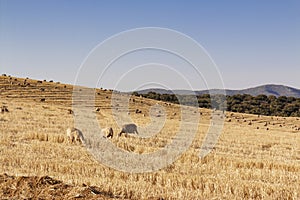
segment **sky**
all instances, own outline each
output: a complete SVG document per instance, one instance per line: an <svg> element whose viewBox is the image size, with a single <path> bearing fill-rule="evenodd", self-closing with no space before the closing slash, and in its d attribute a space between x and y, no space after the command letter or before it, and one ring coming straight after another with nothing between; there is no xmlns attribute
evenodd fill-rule
<svg viewBox="0 0 300 200"><path fill-rule="evenodd" d="M38 1L30 0L0 0L0 74L4 73L19 77L26 77L51 80L67 83L77 83L92 87L116 88L122 90L143 89L143 87L155 87L159 86L171 89L192 89L210 89L220 87L216 82L222 81L224 87L230 89L241 89L266 84L283 84L300 89L300 0L262 0L190 1L153 0L149 1L127 0L89 0L85 1L49 0ZM208 56L199 55L199 59L204 59L210 58L215 65L219 76L203 76L197 79L191 65L180 58L173 55L169 52L154 50L147 50L129 53L127 58L119 58L101 79L101 74L92 70L81 76L81 70L85 63L90 61L89 57L95 48L113 36L129 30L145 27L158 27L169 30L173 30L183 34L199 44ZM100 55L93 55L96 59L92 63L103 69L100 58L109 56L104 53ZM110 52L123 47L126 42L124 39L120 46L108 47L103 51ZM209 65L204 64L200 67L200 71ZM85 81L78 82L78 76ZM152 41L151 35L147 40ZM98 79L92 81L92 77Z"/></svg>

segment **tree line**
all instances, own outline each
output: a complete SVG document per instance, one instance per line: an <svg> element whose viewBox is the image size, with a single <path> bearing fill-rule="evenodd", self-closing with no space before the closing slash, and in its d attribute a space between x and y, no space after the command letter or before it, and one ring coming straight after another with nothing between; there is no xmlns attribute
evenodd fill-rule
<svg viewBox="0 0 300 200"><path fill-rule="evenodd" d="M133 95L167 102L185 105L193 106L197 106L201 108L212 108L234 112L262 115L272 116L295 117L300 117L300 98L291 97L283 96L277 97L273 95L268 96L264 95L252 96L248 94L238 94L230 96L228 95L222 95L218 94L214 95L207 94L199 95L185 95L165 94L161 94L153 92L150 92L146 94L140 94L134 91Z"/></svg>

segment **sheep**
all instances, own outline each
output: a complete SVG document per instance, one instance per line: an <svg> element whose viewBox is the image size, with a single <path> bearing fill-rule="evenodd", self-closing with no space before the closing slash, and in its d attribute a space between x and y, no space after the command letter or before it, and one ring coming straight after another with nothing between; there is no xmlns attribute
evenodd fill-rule
<svg viewBox="0 0 300 200"><path fill-rule="evenodd" d="M138 109L136 109L135 112L136 114L141 113L142 113L142 111Z"/></svg>
<svg viewBox="0 0 300 200"><path fill-rule="evenodd" d="M120 133L119 132L119 137L120 135L121 137L122 133L134 133L138 134L137 127L135 124L124 124L122 127L122 129Z"/></svg>
<svg viewBox="0 0 300 200"><path fill-rule="evenodd" d="M8 108L6 106L2 106L1 109L1 113L8 112L9 112Z"/></svg>
<svg viewBox="0 0 300 200"><path fill-rule="evenodd" d="M104 137L108 138L110 138L108 137L113 138L113 129L110 127L105 128L101 129L101 133Z"/></svg>
<svg viewBox="0 0 300 200"><path fill-rule="evenodd" d="M82 133L79 129L75 128L68 128L66 132L67 132L67 136L70 143L74 143L79 142L82 144L84 143L84 138Z"/></svg>
<svg viewBox="0 0 300 200"><path fill-rule="evenodd" d="M74 111L72 109L68 109L68 113L70 114L74 114Z"/></svg>

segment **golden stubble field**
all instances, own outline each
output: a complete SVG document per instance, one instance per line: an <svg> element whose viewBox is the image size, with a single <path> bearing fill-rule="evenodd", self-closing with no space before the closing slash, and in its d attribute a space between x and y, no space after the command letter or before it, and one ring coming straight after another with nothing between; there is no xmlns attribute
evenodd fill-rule
<svg viewBox="0 0 300 200"><path fill-rule="evenodd" d="M6 106L8 112L0 112L0 173L18 177L27 176L49 176L73 187L96 186L105 194L110 194L98 198L147 199L300 199L300 118L269 117L234 113L226 113L224 128L214 149L205 157L200 160L199 155L204 138L211 123L211 111L207 109L199 109L200 121L196 135L190 148L179 157L174 163L159 171L146 173L130 173L117 171L98 162L82 145L68 143L66 136L66 128L74 126L74 115L71 111L72 95L73 86L58 83L11 77L0 76L0 107ZM111 103L111 91L96 89L95 113L101 126L111 126L115 133L111 141L116 146L129 152L140 154L154 152L162 148L171 141L181 122L179 106L138 97L131 97L129 108L130 116L139 127L144 127L151 122L149 115L152 106L159 104L166 112L166 122L160 133L150 138L144 139L132 136L116 136L120 129L112 116ZM8 187L0 177L1 194L2 198L36 198L40 196L32 187L30 191L25 190L20 193L5 193ZM77 190L68 194L67 198L71 199L76 197L90 199L88 195L77 196ZM56 198L64 199L65 193L58 194ZM18 190L18 183L12 186L14 190ZM143 113L134 113L138 108ZM50 190L60 190L54 187Z"/></svg>

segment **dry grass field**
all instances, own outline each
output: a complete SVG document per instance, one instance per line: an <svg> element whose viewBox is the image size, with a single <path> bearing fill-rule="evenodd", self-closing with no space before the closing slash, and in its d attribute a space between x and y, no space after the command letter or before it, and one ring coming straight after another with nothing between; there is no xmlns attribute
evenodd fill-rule
<svg viewBox="0 0 300 200"><path fill-rule="evenodd" d="M52 82L27 79L4 76L0 76L0 107L4 108L0 115L0 199L24 199L28 198L39 199L109 199L113 198L130 199L300 199L300 118L271 117L233 113L226 113L224 129L213 151L203 158L199 158L202 143L210 124L210 109L199 109L201 117L195 139L189 149L185 152L172 164L156 172L142 173L130 173L117 171L98 162L82 145L68 143L66 136L66 129L74 125L74 115L70 112L71 108L73 86ZM113 118L110 99L112 92L98 89L96 91L95 111L101 126L112 126L115 132L114 138L110 139L113 144L122 149L139 154L154 152L168 144L180 125L180 114L178 105L168 104L138 97L132 97L129 108L132 119L140 128L151 122L149 116L150 108L158 103L165 109L167 121L160 133L150 138L144 139L137 137L115 136L120 129ZM143 113L135 113L136 109L140 109Z"/></svg>

